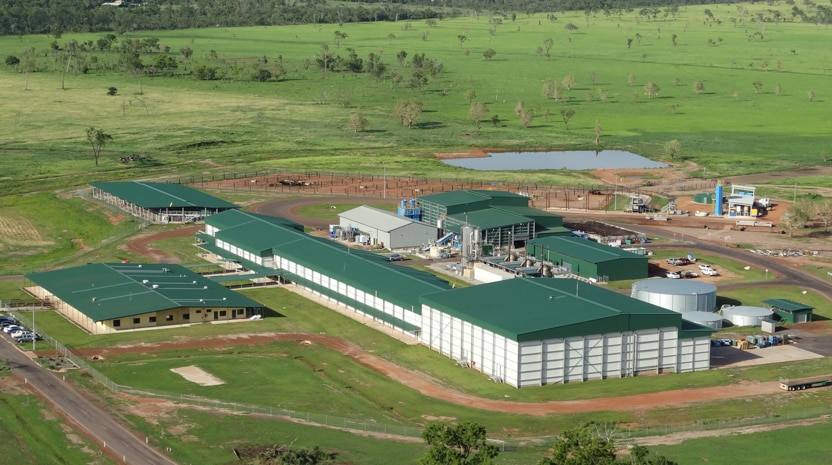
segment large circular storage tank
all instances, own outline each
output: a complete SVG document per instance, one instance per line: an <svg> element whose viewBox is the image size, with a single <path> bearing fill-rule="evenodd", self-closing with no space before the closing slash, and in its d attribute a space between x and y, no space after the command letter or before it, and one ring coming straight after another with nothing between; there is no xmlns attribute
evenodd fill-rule
<svg viewBox="0 0 832 465"><path fill-rule="evenodd" d="M761 322L772 316L772 312L768 309L760 307L746 306L731 306L722 309L722 315L724 319L731 321L732 324L736 326L761 326Z"/></svg>
<svg viewBox="0 0 832 465"><path fill-rule="evenodd" d="M694 311L695 312L689 312L683 313L682 318L689 321L718 330L722 328L723 316L715 313Z"/></svg>
<svg viewBox="0 0 832 465"><path fill-rule="evenodd" d="M707 283L689 280L669 279L648 279L633 283L631 289L631 297L671 310L681 313L694 312L713 312L716 307L716 286Z"/></svg>

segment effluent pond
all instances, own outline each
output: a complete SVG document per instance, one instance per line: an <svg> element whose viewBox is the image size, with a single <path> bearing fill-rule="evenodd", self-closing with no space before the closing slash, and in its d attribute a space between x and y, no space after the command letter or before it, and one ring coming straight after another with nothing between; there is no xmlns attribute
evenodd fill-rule
<svg viewBox="0 0 832 465"><path fill-rule="evenodd" d="M630 152L617 150L605 150L601 151L563 151L541 152L500 152L488 153L488 157L442 159L442 163L449 165L481 171L502 170L577 170L665 168L667 165Z"/></svg>

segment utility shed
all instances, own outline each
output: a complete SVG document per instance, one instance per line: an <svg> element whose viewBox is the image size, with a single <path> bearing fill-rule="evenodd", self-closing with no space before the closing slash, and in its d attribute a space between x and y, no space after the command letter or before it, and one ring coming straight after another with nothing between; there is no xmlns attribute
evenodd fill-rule
<svg viewBox="0 0 832 465"><path fill-rule="evenodd" d="M31 294L50 303L58 313L92 334L104 334L133 329L143 329L167 326L230 320L242 320L261 313L263 306L257 302L224 287L179 265L165 264L102 263L26 275L26 279L32 283L27 289Z"/></svg>
<svg viewBox="0 0 832 465"><path fill-rule="evenodd" d="M592 241L575 237L565 237L556 236L530 240L526 246L527 254L570 270L573 274L588 278L600 278L605 277L610 281L634 279L642 279L648 277L648 258L622 249L608 246Z"/></svg>
<svg viewBox="0 0 832 465"><path fill-rule="evenodd" d="M98 182L91 184L93 197L116 207L132 215L153 223L188 223L202 221L206 217L223 211L240 208L236 205L183 185L175 184L144 182Z"/></svg>
<svg viewBox="0 0 832 465"><path fill-rule="evenodd" d="M762 302L766 304L778 315L786 321L790 323L802 323L812 321L813 317L813 307L797 302L786 299L767 299Z"/></svg>
<svg viewBox="0 0 832 465"><path fill-rule="evenodd" d="M340 226L346 230L356 229L361 233L369 236L371 243L375 245L381 245L392 250L420 246L437 240L437 228L433 226L400 216L394 213L363 205L339 214Z"/></svg>
<svg viewBox="0 0 832 465"><path fill-rule="evenodd" d="M681 314L639 301L603 288L572 279L514 279L485 285L454 290L422 296L422 330L419 338L422 343L462 364L481 371L495 380L519 387L637 375L642 373L681 372L708 370L710 363L710 328L683 321Z"/></svg>

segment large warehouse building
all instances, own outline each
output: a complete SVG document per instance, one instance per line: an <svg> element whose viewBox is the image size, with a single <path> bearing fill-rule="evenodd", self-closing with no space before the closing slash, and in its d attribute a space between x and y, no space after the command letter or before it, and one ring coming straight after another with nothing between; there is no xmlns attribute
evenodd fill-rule
<svg viewBox="0 0 832 465"><path fill-rule="evenodd" d="M239 208L234 204L220 199L183 185L146 182L99 182L91 184L93 197L116 207L138 218L155 223L188 223L201 221L206 217L223 211Z"/></svg>
<svg viewBox="0 0 832 465"><path fill-rule="evenodd" d="M571 273L582 277L610 281L648 278L648 258L642 255L638 255L619 248L612 247L588 240L575 237L561 237L555 236L531 240L526 245L527 254L565 268Z"/></svg>
<svg viewBox="0 0 832 465"><path fill-rule="evenodd" d="M34 284L26 287L28 292L53 306L55 310L91 334L104 334L120 331L219 321L243 320L262 313L262 305L179 265L156 264L112 263L108 264L90 264L83 266L27 275L26 279Z"/></svg>
<svg viewBox="0 0 832 465"><path fill-rule="evenodd" d="M641 373L700 371L709 369L710 329L683 321L681 315L595 286L569 279L518 279L460 289L451 289L446 282L430 274L387 262L383 256L346 248L330 241L305 234L285 219L230 210L206 219L206 230L197 236L204 242L199 246L222 259L232 261L259 274L294 283L337 305L346 307L354 318L371 318L493 378L517 387L635 375Z"/></svg>
<svg viewBox="0 0 832 465"><path fill-rule="evenodd" d="M493 378L516 387L532 386L636 375L640 373L687 372L710 369L710 328L684 321L680 314L635 300L597 286L570 279L513 279L502 282L427 295L423 297L421 342L439 352L479 370Z"/></svg>

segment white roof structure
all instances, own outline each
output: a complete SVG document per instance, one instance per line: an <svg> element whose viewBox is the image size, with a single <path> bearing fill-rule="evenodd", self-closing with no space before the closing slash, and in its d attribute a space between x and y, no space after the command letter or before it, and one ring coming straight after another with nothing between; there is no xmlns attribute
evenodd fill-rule
<svg viewBox="0 0 832 465"><path fill-rule="evenodd" d="M359 238L363 238L366 243L383 246L392 250L420 247L437 239L437 228L393 213L364 205L339 214L339 224L345 230L356 231L360 232Z"/></svg>
<svg viewBox="0 0 832 465"><path fill-rule="evenodd" d="M347 219L358 224L371 224L377 229L390 232L414 223L420 224L413 220L399 216L394 213L374 208L366 205L363 205L339 214L340 219Z"/></svg>

